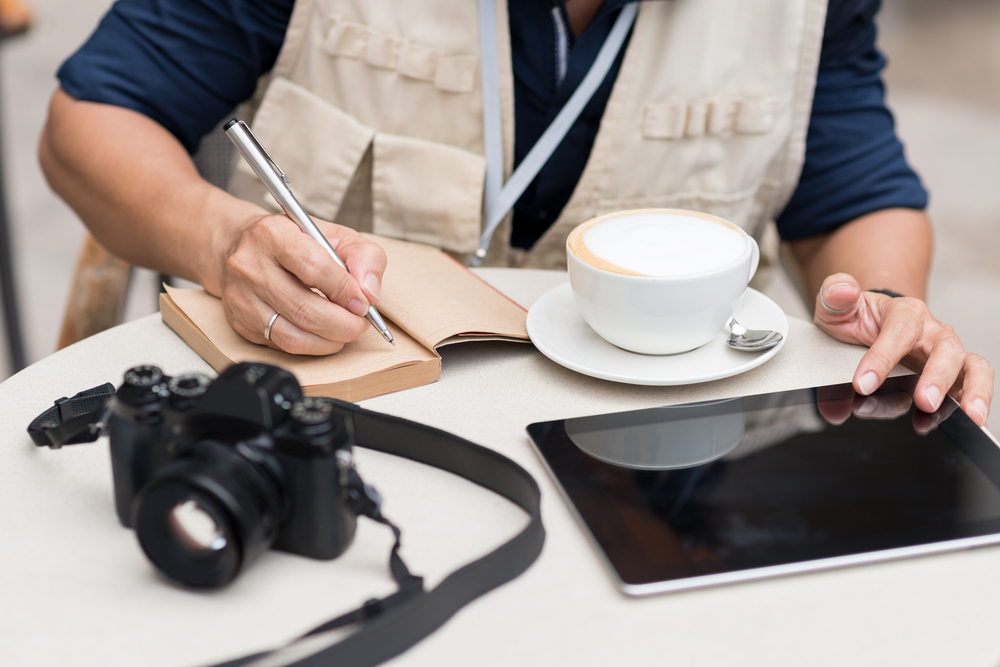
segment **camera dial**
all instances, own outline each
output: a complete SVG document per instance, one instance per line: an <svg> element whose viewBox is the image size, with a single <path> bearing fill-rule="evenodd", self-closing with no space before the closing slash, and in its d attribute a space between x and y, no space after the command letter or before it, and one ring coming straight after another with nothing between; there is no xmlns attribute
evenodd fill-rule
<svg viewBox="0 0 1000 667"><path fill-rule="evenodd" d="M170 405L177 410L185 410L194 406L197 401L206 391L211 382L210 378L206 375L201 373L188 373L172 378L167 385L170 396Z"/></svg>
<svg viewBox="0 0 1000 667"><path fill-rule="evenodd" d="M305 397L292 404L290 412L291 418L303 426L312 426L329 422L330 418L333 413L332 406L330 402L314 397Z"/></svg>
<svg viewBox="0 0 1000 667"><path fill-rule="evenodd" d="M209 377L202 373L188 373L172 378L167 385L171 394L187 398L194 398L204 394L211 381Z"/></svg>
<svg viewBox="0 0 1000 667"><path fill-rule="evenodd" d="M354 437L349 424L340 414L335 412L334 404L330 399L319 397L303 397L293 402L289 411L289 419L284 425L275 431L275 436L286 450L304 457L310 457L327 455L331 456L342 447L349 447Z"/></svg>
<svg viewBox="0 0 1000 667"><path fill-rule="evenodd" d="M142 365L131 368L125 373L123 383L116 392L117 408L122 414L142 419L159 412L161 400L168 395L167 382L171 379L164 375L159 367L151 365Z"/></svg>
<svg viewBox="0 0 1000 667"><path fill-rule="evenodd" d="M131 368L124 374L124 384L138 388L147 388L152 387L160 383L164 377L162 371L159 367L151 365L142 365Z"/></svg>

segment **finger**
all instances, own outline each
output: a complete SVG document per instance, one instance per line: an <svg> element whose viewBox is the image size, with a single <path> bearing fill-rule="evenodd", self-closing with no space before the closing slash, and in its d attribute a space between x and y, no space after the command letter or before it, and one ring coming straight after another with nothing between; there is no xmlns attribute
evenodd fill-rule
<svg viewBox="0 0 1000 667"><path fill-rule="evenodd" d="M823 400L817 401L817 408L823 418L829 423L833 425L839 425L845 423L852 413L853 396L849 398L841 398L829 400Z"/></svg>
<svg viewBox="0 0 1000 667"><path fill-rule="evenodd" d="M852 388L837 385L816 388L816 406L822 417L832 425L839 425L845 422L851 415L851 407L856 394Z"/></svg>
<svg viewBox="0 0 1000 667"><path fill-rule="evenodd" d="M227 318L235 330L246 339L258 344L296 354L323 355L335 353L341 350L345 342L329 339L301 329L279 314L267 332L267 322L276 314L275 310L257 297L244 298L236 297L222 301ZM333 308L343 311L332 304L328 304Z"/></svg>
<svg viewBox="0 0 1000 667"><path fill-rule="evenodd" d="M919 435L926 435L935 430L942 420L941 414L937 412L930 414L919 410L914 412L912 419L914 431Z"/></svg>
<svg viewBox="0 0 1000 667"><path fill-rule="evenodd" d="M331 340L307 331L293 324L279 314L271 328L269 346L292 354L305 355L326 355L338 352L344 347L344 342Z"/></svg>
<svg viewBox="0 0 1000 667"><path fill-rule="evenodd" d="M242 275L240 280L230 279L224 287L223 302L227 317L234 329L248 340L298 354L329 354L340 349L343 344L357 338L368 326L366 320L350 313L304 286L300 281L276 264L263 263L258 266L258 272L254 274L255 282ZM263 334L267 322L276 311L296 330L290 329L284 325L272 324L271 341L264 340ZM285 336L278 335L275 327L285 332ZM311 334L321 340L315 339L305 333Z"/></svg>
<svg viewBox="0 0 1000 667"><path fill-rule="evenodd" d="M918 407L925 412L932 413L938 410L946 393L956 381L964 367L967 354L959 338L949 329L942 328L931 338L930 353L921 371L920 378L914 390L914 400Z"/></svg>
<svg viewBox="0 0 1000 667"><path fill-rule="evenodd" d="M275 216L276 220L270 224L267 232L273 236L270 243L274 259L286 270L293 275L306 286L320 290L329 300L356 315L363 316L369 308L369 301L355 278L337 264L326 249L306 234L301 233L289 219Z"/></svg>
<svg viewBox="0 0 1000 667"><path fill-rule="evenodd" d="M900 392L892 392L873 396L859 397L854 401L852 408L853 414L860 419L873 420L890 420L895 419L907 413L913 403L907 394Z"/></svg>
<svg viewBox="0 0 1000 667"><path fill-rule="evenodd" d="M817 295L815 307L815 319L819 322L830 324L836 324L849 320L854 316L861 299L861 290L859 284L851 275L839 273L827 277Z"/></svg>
<svg viewBox="0 0 1000 667"><path fill-rule="evenodd" d="M935 429L939 424L947 420L955 410L959 408L959 404L955 401L945 399L939 409L933 413L929 414L920 410L914 411L913 418L914 427L918 434L924 435ZM949 396L953 393L949 391Z"/></svg>
<svg viewBox="0 0 1000 667"><path fill-rule="evenodd" d="M291 280L269 282L260 297L290 323L298 328L327 340L342 343L353 341L370 326L365 319L348 311L318 294ZM290 348L282 346L286 351L293 352Z"/></svg>
<svg viewBox="0 0 1000 667"><path fill-rule="evenodd" d="M370 301L375 304L381 296L382 278L387 265L387 258L383 248L353 230L332 224L325 224L320 226L342 259L347 265L352 276L354 276Z"/></svg>
<svg viewBox="0 0 1000 667"><path fill-rule="evenodd" d="M965 360L963 388L961 407L977 425L986 426L994 389L994 371L991 365L983 358L976 354L968 354Z"/></svg>
<svg viewBox="0 0 1000 667"><path fill-rule="evenodd" d="M896 365L908 354L912 351L924 327L924 320L915 308L894 308L886 317L877 337L861 360L853 378L854 387L861 394L867 396L877 389Z"/></svg>

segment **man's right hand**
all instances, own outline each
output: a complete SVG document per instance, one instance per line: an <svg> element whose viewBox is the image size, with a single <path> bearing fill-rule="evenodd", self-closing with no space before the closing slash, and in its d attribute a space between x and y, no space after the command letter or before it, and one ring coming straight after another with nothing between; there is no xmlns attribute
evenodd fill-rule
<svg viewBox="0 0 1000 667"><path fill-rule="evenodd" d="M320 221L316 222L350 270L346 272L333 261L325 250L285 215L264 215L245 229L222 264L219 281L226 317L235 330L250 341L295 354L322 355L337 352L347 343L355 339L370 326L364 315L379 299L386 258L382 249L352 230ZM265 328L275 313L279 314L265 339Z"/></svg>
<svg viewBox="0 0 1000 667"><path fill-rule="evenodd" d="M140 113L115 106L75 100L60 88L53 96L48 120L39 145L40 162L52 187L73 207L103 246L132 264L200 283L208 292L221 297L230 323L244 338L297 354L328 354L339 350L369 327L363 315L378 299L386 259L382 250L353 231L327 223L317 223L350 270L346 273L328 256L325 250L284 215L270 215L258 206L236 198L202 179L182 144L163 127ZM264 331L275 312L277 316L265 341Z"/></svg>

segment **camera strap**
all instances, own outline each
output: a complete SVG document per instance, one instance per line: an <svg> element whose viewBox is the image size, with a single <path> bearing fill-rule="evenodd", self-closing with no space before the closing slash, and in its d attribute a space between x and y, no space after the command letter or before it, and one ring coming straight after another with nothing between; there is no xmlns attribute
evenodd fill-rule
<svg viewBox="0 0 1000 667"><path fill-rule="evenodd" d="M286 667L374 666L399 655L442 626L466 604L522 574L540 555L545 535L540 513L540 491L533 477L513 460L448 432L408 420L367 410L347 402L331 401L337 413L353 423L356 445L420 462L460 476L513 502L529 515L529 522L519 533L492 552L454 571L432 590L424 590L422 578L411 573L399 555L400 530L381 515L379 495L353 471L348 487L352 510L387 526L394 532L395 542L390 555L390 570L400 589L385 598L369 600L361 607L322 624L282 647L217 664L211 667L251 667L258 663ZM33 421L29 431L37 445L51 447L93 441L100 435L95 427L102 418L114 387L105 385L56 402L55 406ZM331 646L315 640L319 635L356 625L354 632Z"/></svg>

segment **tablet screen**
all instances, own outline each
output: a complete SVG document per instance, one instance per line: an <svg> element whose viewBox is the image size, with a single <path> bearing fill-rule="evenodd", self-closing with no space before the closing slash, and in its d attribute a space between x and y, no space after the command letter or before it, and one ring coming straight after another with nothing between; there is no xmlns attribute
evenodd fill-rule
<svg viewBox="0 0 1000 667"><path fill-rule="evenodd" d="M915 376L891 379L872 397L857 397L849 384L534 424L527 428L544 461L626 593L645 594L976 546L1000 541L1000 448L950 400L933 416L917 410L911 400Z"/></svg>

